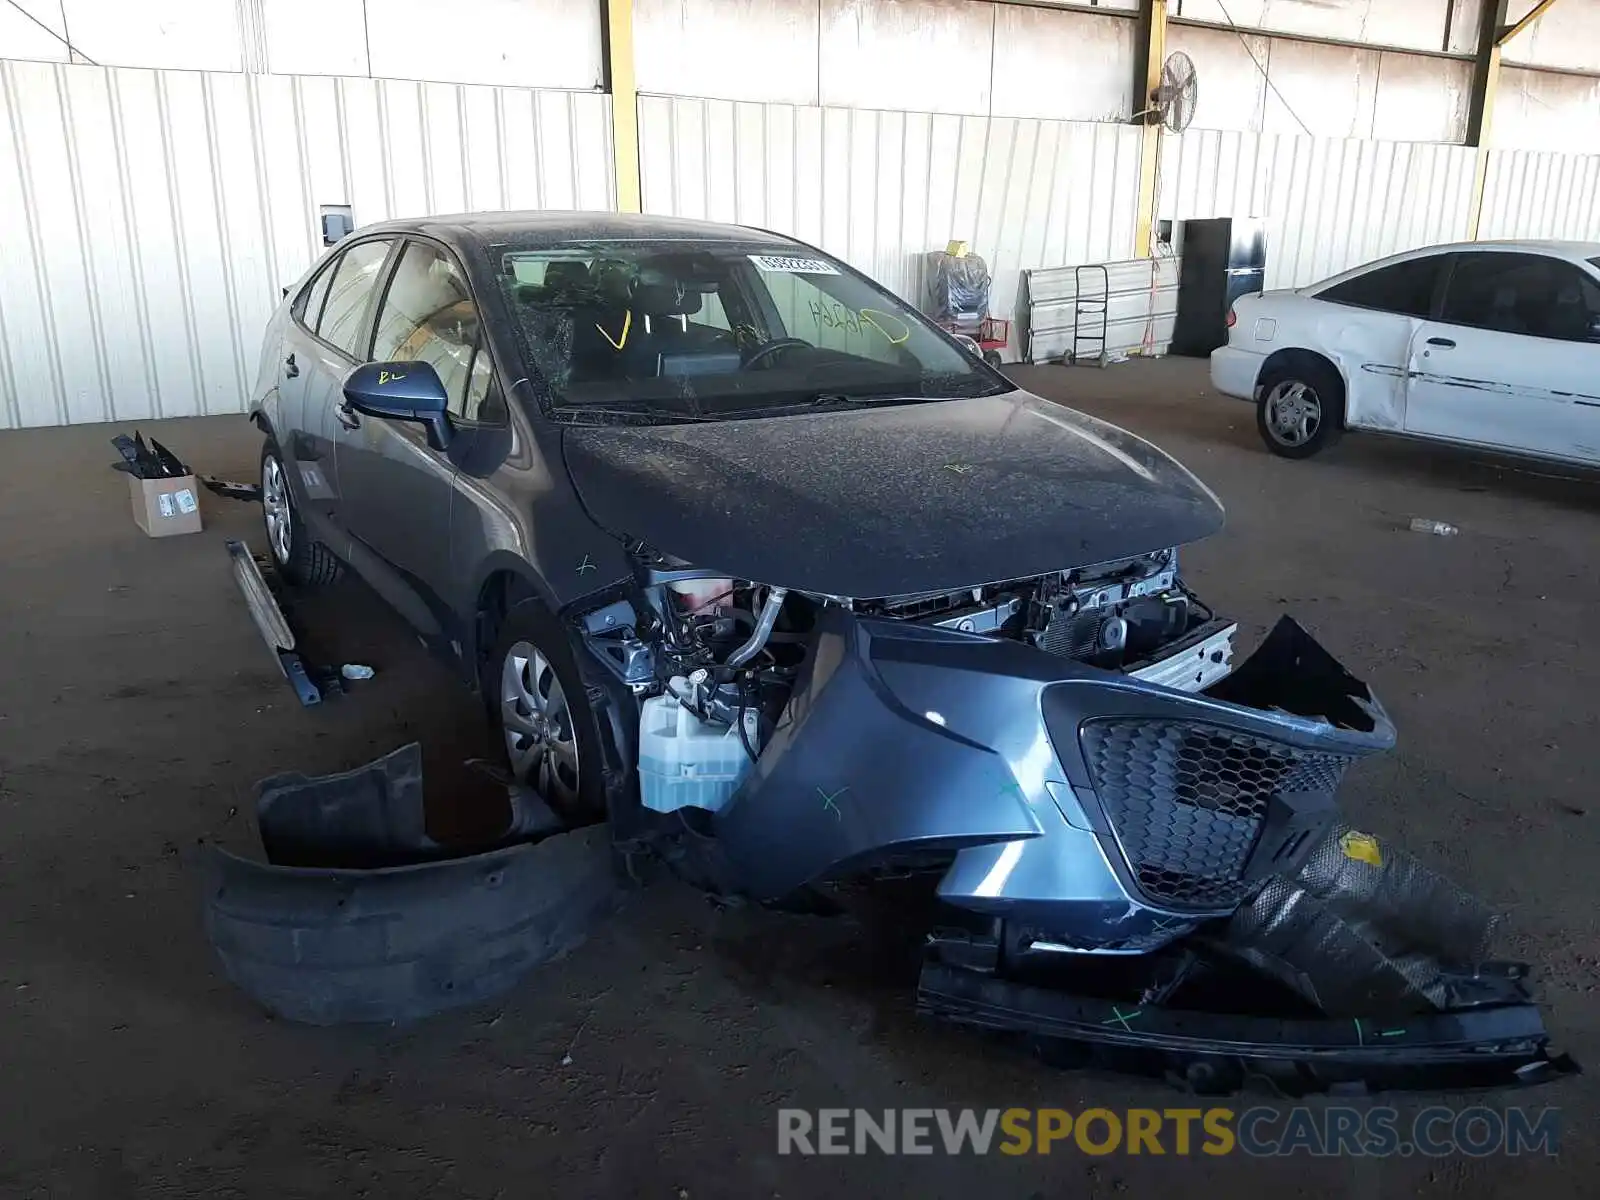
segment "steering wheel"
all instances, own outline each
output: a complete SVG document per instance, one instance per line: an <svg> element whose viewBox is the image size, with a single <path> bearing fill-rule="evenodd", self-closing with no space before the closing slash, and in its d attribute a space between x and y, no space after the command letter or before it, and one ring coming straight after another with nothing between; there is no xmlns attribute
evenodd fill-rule
<svg viewBox="0 0 1600 1200"><path fill-rule="evenodd" d="M791 348L815 349L813 345L803 339L792 337L774 339L759 346L746 357L740 366L742 370L750 370L760 361L780 351Z"/></svg>

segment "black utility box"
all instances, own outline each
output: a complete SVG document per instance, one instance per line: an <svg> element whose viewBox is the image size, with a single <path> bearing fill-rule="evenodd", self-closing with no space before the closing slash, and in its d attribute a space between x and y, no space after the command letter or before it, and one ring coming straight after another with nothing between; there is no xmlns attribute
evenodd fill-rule
<svg viewBox="0 0 1600 1200"><path fill-rule="evenodd" d="M1266 240L1264 220L1252 218L1190 219L1182 223L1181 257L1176 317L1170 353L1204 358L1227 341L1226 315L1237 297L1264 290Z"/></svg>

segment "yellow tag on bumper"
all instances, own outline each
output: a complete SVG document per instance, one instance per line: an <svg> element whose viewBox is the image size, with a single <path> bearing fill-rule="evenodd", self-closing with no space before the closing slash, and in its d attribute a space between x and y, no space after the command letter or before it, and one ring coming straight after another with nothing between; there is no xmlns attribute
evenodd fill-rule
<svg viewBox="0 0 1600 1200"><path fill-rule="evenodd" d="M1366 863L1374 867L1382 867L1383 862L1378 840L1372 835L1352 830L1342 836L1340 843L1344 855L1349 859Z"/></svg>

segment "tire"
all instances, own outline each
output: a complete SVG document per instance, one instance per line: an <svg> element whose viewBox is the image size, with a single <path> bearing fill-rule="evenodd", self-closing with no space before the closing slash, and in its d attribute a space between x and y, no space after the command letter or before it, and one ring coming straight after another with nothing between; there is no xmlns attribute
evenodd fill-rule
<svg viewBox="0 0 1600 1200"><path fill-rule="evenodd" d="M1344 385L1337 372L1327 364L1311 358L1272 367L1263 372L1258 382L1260 396L1257 409L1257 428L1268 449L1281 456L1293 459L1308 458L1337 441L1342 434L1344 422Z"/></svg>
<svg viewBox="0 0 1600 1200"><path fill-rule="evenodd" d="M500 731L507 762L516 780L536 790L556 813L573 825L605 818L606 792L599 720L577 666L569 636L560 622L539 601L526 601L511 609L502 621L496 643L485 665L483 687L493 724Z"/></svg>
<svg viewBox="0 0 1600 1200"><path fill-rule="evenodd" d="M291 490L287 483L287 471L276 443L270 437L262 447L261 476L263 513L269 552L278 570L289 583L299 586L321 586L335 582L342 575L343 564L326 546L310 537L298 515Z"/></svg>

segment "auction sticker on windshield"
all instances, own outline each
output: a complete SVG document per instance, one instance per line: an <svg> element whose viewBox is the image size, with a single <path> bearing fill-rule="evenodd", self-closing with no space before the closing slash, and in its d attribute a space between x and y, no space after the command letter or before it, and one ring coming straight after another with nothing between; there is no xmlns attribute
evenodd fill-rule
<svg viewBox="0 0 1600 1200"><path fill-rule="evenodd" d="M777 255L751 254L748 259L762 272L839 275L838 269L825 262L811 258Z"/></svg>

